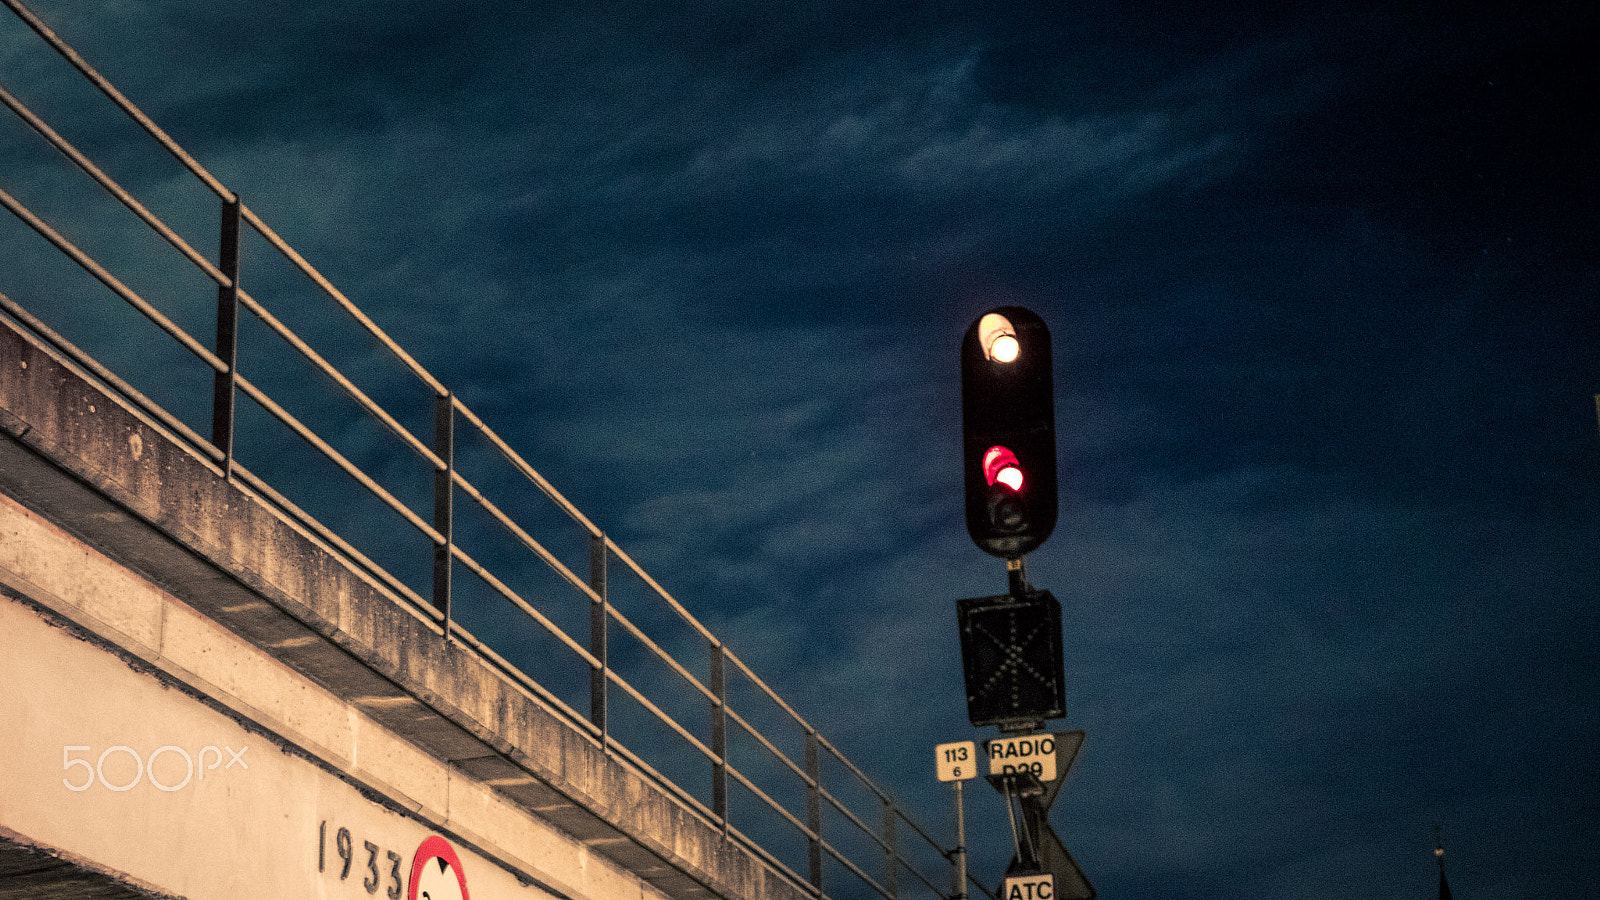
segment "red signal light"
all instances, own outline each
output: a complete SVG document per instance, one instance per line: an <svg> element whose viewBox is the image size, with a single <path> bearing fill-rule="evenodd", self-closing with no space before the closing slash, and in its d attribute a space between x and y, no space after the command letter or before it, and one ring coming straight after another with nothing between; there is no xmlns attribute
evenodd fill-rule
<svg viewBox="0 0 1600 900"><path fill-rule="evenodd" d="M1009 448L997 445L988 449L983 456L983 465L986 482L990 485L1001 484L1019 493L1024 483L1024 476L1016 455Z"/></svg>
<svg viewBox="0 0 1600 900"><path fill-rule="evenodd" d="M1007 486L1014 491L1020 491L1024 481L1022 471L1014 466L1006 466L999 471L996 476L996 481Z"/></svg>

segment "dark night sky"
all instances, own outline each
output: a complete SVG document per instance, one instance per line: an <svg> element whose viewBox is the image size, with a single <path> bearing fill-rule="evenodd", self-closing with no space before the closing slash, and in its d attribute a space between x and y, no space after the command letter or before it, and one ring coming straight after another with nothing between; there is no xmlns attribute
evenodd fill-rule
<svg viewBox="0 0 1600 900"><path fill-rule="evenodd" d="M1592 3L799 3L236 2L34 3L33 8L445 382L852 757L944 831L949 799L930 771L933 744L973 736L962 707L953 600L1003 590L1002 565L971 546L961 521L957 343L969 322L989 306L1023 304L1042 314L1054 334L1062 511L1055 537L1029 559L1031 579L1064 601L1069 718L1089 736L1055 820L1103 898L1430 897L1434 823L1443 823L1456 897L1587 898L1600 861L1600 430L1600 308L1596 270L1600 17ZM0 29L0 76L212 248L215 207L110 117L92 118L20 26ZM27 134L4 122L0 186L74 219ZM0 290L29 306L57 303L25 253L36 242L8 220L0 231ZM978 872L998 872L1009 842L998 802L974 800ZM59 316L136 370L145 351L64 301ZM343 339L308 316L304 328L337 352Z"/></svg>

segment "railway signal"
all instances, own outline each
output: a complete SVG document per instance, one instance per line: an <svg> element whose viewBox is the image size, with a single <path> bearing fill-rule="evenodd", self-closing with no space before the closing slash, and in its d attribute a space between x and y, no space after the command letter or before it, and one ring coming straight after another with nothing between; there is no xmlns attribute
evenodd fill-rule
<svg viewBox="0 0 1600 900"><path fill-rule="evenodd" d="M1008 560L1019 559L1049 538L1057 520L1057 485L1050 333L1040 317L1026 308L999 307L980 316L967 330L961 346L963 453L966 524L973 541L984 551Z"/></svg>

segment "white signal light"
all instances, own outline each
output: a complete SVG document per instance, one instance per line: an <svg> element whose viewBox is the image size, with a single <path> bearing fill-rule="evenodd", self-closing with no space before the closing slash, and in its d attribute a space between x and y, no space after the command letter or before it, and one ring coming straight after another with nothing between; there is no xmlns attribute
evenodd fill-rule
<svg viewBox="0 0 1600 900"><path fill-rule="evenodd" d="M980 345L988 359L993 362L1010 363L1016 360L1020 354L1020 344L1017 339L1015 329L1009 319L996 313L983 315L979 323L978 329Z"/></svg>

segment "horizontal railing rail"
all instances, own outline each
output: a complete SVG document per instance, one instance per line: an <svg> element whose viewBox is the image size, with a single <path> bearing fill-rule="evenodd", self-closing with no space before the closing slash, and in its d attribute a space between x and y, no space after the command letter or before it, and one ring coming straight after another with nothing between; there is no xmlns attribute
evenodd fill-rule
<svg viewBox="0 0 1600 900"><path fill-rule="evenodd" d="M212 261L1 84L0 103L204 276L217 289L216 342L210 346L189 332L154 299L128 285L0 184L0 205L190 354L212 375L211 434L203 435L17 301L0 293L0 311L44 339L219 468L219 472L277 507L384 589L438 626L442 638L470 648L620 759L658 783L682 804L817 897L839 897L858 892L824 886L828 860L873 894L897 900L903 873L929 894L943 898L956 894L898 841L907 833L937 868L951 864L955 850L947 850L791 706L483 420L257 215L18 0L0 1L221 203L221 238L217 262ZM426 546L431 585L420 590L327 523L280 491L310 489L258 475L238 459L238 446L237 405L243 397L407 524ZM240 248L246 234L256 235L348 317L418 384L432 409L433 433L421 436L240 284ZM432 508L418 509L239 368L241 310L275 336L414 458L432 481ZM583 711L463 625L457 574L470 576L533 623L571 657L570 665L587 674L588 711ZM461 470L458 450L465 439L477 440L541 494L587 541L589 571L582 575L491 493L504 485L477 484ZM527 572L520 563L501 565L468 551L457 533L462 510L476 510L571 591L566 599L536 596L512 583ZM702 675L616 602L613 573L644 592L705 649ZM617 739L617 702L626 699L683 743L702 774L689 783L663 773L667 765L683 771L682 757L651 741L649 758ZM875 813L854 809L822 779L825 758L866 790ZM729 696L729 674L772 710L778 724L757 725L755 708L736 710ZM555 619L572 601L587 607L587 641L575 637ZM824 811L848 828L842 839L863 835L876 862L850 852L824 824ZM624 676L618 665L636 658L659 664L667 682ZM750 815L732 812L731 787L756 800ZM668 709L664 693L676 707L699 707L695 726ZM775 727L800 735L800 750L785 750ZM774 831L756 818L764 808L784 827ZM800 805L776 795L797 789L806 799ZM735 765L735 742L752 752Z"/></svg>

